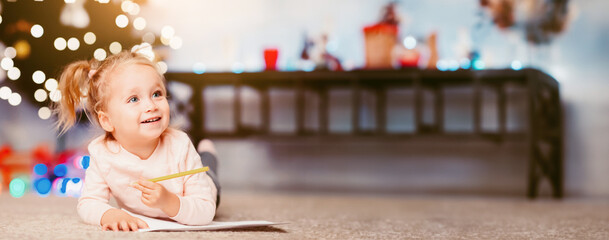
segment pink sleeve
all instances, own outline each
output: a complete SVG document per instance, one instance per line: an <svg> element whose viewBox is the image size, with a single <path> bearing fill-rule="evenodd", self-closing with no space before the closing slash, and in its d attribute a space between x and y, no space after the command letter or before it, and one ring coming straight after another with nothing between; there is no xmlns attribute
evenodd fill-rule
<svg viewBox="0 0 609 240"><path fill-rule="evenodd" d="M108 204L110 194L108 186L103 178L97 161L93 158L91 158L90 166L86 171L84 185L82 189L81 196L78 201L77 211L80 216L86 223L96 225L101 225L101 218L105 212L113 207Z"/></svg>
<svg viewBox="0 0 609 240"><path fill-rule="evenodd" d="M214 192L215 187L206 173L200 173L191 175L185 177L184 182L184 189L183 196L178 195L180 202L180 207L177 215L170 218L180 223L188 225L205 225L210 223L214 218L216 207L216 197ZM180 171L190 170L203 167L199 156L189 139L188 141L188 148L185 154L185 163L183 169Z"/></svg>

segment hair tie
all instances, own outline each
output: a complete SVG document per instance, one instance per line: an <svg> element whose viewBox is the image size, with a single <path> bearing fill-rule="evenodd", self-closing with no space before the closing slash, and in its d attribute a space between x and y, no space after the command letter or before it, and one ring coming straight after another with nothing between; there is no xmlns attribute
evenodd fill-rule
<svg viewBox="0 0 609 240"><path fill-rule="evenodd" d="M98 70L90 70L88 73L88 78L91 79L92 77L93 76L94 76L97 71Z"/></svg>

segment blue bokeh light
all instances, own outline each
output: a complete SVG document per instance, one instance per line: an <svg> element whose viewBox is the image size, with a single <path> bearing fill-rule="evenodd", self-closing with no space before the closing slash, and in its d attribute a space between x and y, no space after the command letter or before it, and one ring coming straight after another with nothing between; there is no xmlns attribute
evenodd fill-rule
<svg viewBox="0 0 609 240"><path fill-rule="evenodd" d="M41 178L37 180L34 183L35 190L42 196L46 196L49 194L52 185L49 179L45 178Z"/></svg>
<svg viewBox="0 0 609 240"><path fill-rule="evenodd" d="M66 165L63 164L59 164L55 166L54 171L55 176L60 177L62 177L66 175L68 170Z"/></svg>
<svg viewBox="0 0 609 240"><path fill-rule="evenodd" d="M82 157L82 162L81 160L82 166L83 169L87 169L89 167L90 161L90 156L86 155Z"/></svg>
<svg viewBox="0 0 609 240"><path fill-rule="evenodd" d="M38 175L45 175L47 173L48 169L46 165L42 163L35 165L34 168L34 172Z"/></svg>

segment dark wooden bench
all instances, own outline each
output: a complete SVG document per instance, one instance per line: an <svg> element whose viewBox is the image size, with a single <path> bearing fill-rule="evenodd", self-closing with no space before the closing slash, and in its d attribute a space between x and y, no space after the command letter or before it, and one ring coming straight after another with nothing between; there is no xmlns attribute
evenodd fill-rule
<svg viewBox="0 0 609 240"><path fill-rule="evenodd" d="M456 137L461 141L470 138L482 138L499 142L507 140L526 141L529 158L529 166L527 196L534 199L538 194L540 181L546 179L551 183L553 197L560 198L563 194L563 152L562 114L558 82L548 75L535 69L511 70L492 70L472 71L468 70L446 71L408 69L406 70L362 70L346 72L330 72L326 71L300 72L210 73L199 74L191 73L167 73L166 78L169 83L178 82L189 87L192 91L191 97L181 105L177 105L177 114L186 114L191 126L186 130L196 143L203 138L241 138L251 136L286 136L286 133L277 134L271 131L270 122L271 107L269 93L271 89L292 89L294 94L295 130L287 137L316 136L353 136L414 137L425 135L448 136ZM445 93L444 89L456 86L472 88L473 129L469 132L452 132L444 130ZM218 131L206 128L205 115L210 113L205 108L205 89L214 86L231 86L234 91L232 104L234 127L229 131ZM414 90L414 132L395 132L387 129L387 90L396 88L406 88ZM329 93L335 88L350 89L351 98L351 131L337 133L329 130ZM516 85L525 90L527 114L526 118L527 125L523 131L515 132L507 130L507 87ZM253 89L259 94L261 124L256 127L242 122L242 113L243 103L241 91L245 87ZM496 94L497 130L489 131L482 128L482 89L490 89ZM372 92L375 99L375 128L361 128L362 91ZM305 93L315 93L319 99L318 126L315 130L305 126L305 104L306 100ZM433 99L433 122L423 120L424 106L424 95L431 95Z"/></svg>

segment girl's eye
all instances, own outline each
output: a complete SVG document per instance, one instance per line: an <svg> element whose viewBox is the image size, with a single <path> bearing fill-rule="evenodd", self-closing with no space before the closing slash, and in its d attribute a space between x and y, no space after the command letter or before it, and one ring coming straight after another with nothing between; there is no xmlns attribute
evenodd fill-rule
<svg viewBox="0 0 609 240"><path fill-rule="evenodd" d="M137 102L139 99L136 97L133 97L129 98L128 102L130 103L135 102Z"/></svg>
<svg viewBox="0 0 609 240"><path fill-rule="evenodd" d="M158 91L154 93L153 92L153 97L161 97L162 95L163 94L159 91Z"/></svg>

